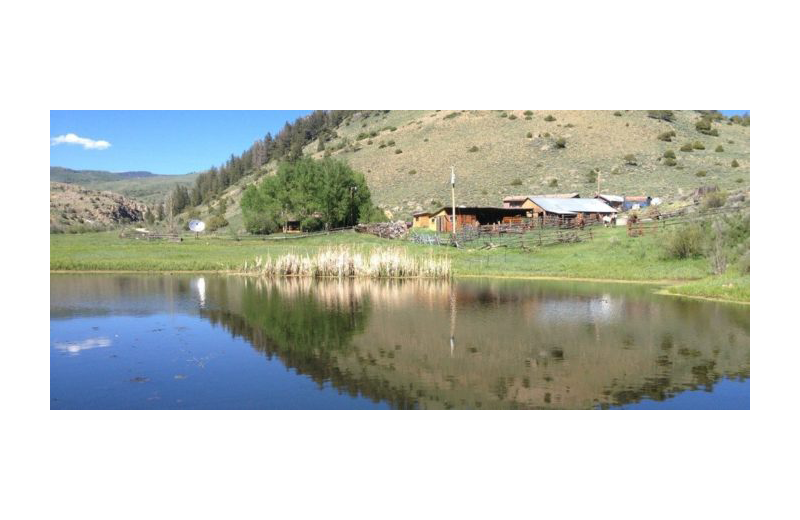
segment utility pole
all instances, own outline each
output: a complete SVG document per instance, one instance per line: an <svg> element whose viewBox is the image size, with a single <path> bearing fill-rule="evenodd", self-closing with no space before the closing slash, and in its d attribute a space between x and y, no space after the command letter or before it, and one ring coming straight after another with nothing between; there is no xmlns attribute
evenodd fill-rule
<svg viewBox="0 0 800 520"><path fill-rule="evenodd" d="M598 170L597 177L597 195L600 195L600 173Z"/></svg>
<svg viewBox="0 0 800 520"><path fill-rule="evenodd" d="M456 216L455 193L455 179L454 166L451 166L451 184L452 206L452 230L454 239L455 239L456 227Z"/></svg>

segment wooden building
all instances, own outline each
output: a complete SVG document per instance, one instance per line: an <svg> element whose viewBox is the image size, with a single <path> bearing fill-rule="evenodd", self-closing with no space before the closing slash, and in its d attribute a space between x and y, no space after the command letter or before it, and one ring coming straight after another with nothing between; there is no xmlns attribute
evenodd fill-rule
<svg viewBox="0 0 800 520"><path fill-rule="evenodd" d="M423 211L425 212L418 212L413 214L412 228L428 229L435 230L435 224L432 219L432 215L431 212Z"/></svg>
<svg viewBox="0 0 800 520"><path fill-rule="evenodd" d="M462 206L456 206L456 228L461 229L465 227L475 227L485 225L521 222L523 218L530 216L531 212L525 208L472 207ZM452 232L452 205L432 213L430 217L430 229L440 232Z"/></svg>

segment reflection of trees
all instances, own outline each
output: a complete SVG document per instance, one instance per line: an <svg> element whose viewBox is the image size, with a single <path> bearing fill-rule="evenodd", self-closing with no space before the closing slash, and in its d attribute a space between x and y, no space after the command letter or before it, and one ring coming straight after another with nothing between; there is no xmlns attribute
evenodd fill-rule
<svg viewBox="0 0 800 520"><path fill-rule="evenodd" d="M321 386L327 382L351 396L364 395L376 401L385 401L395 408L413 408L416 402L404 389L391 387L387 381L362 371L353 371L341 368L337 361L339 357L355 357L364 367L375 363L371 353L362 354L353 347L352 339L355 334L363 332L369 313L369 305L358 285L347 281L320 287L305 280L283 280L277 281L249 280L241 286L241 314L235 314L224 307L201 311L202 315L217 323L223 324L233 335L245 338L258 350L271 359L275 355L287 366L309 377Z"/></svg>
<svg viewBox="0 0 800 520"><path fill-rule="evenodd" d="M664 400L685 389L711 388L720 378L749 378L749 330L742 329L743 317L735 308L701 302L661 299L655 301L646 288L599 291L576 284L527 284L495 282L458 283L452 291L448 284L306 281L245 281L241 309L225 319L229 327L236 326L257 348L308 375L321 384L327 381L343 391L389 401L393 407L458 408L576 408L605 407L649 399ZM450 335L456 336L458 347L451 356Z"/></svg>

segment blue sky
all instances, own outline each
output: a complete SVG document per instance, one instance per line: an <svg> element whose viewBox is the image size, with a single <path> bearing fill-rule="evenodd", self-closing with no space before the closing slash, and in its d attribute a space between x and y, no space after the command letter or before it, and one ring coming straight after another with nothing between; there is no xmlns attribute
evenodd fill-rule
<svg viewBox="0 0 800 520"><path fill-rule="evenodd" d="M311 111L50 111L50 165L78 169L121 171L148 171L159 174L181 174L205 170L213 165L220 165L233 153L238 154L246 149L257 139L262 138L270 131L274 136L287 121L291 121ZM742 114L744 110L722 110L725 115Z"/></svg>
<svg viewBox="0 0 800 520"><path fill-rule="evenodd" d="M231 153L238 154L246 149L257 139L262 138L269 132L275 135L287 120L291 122L311 111L50 111L50 165L79 169L118 171L148 171L159 174L181 174L204 170L227 160ZM60 144L52 144L59 137ZM73 133L76 137L63 137Z"/></svg>

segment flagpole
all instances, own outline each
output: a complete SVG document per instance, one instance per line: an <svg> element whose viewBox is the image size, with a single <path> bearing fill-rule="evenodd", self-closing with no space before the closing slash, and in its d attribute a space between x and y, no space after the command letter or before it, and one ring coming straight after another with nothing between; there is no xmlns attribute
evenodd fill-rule
<svg viewBox="0 0 800 520"><path fill-rule="evenodd" d="M452 231L455 239L456 227L456 216L455 193L455 179L454 166L451 166L451 185L452 207Z"/></svg>

